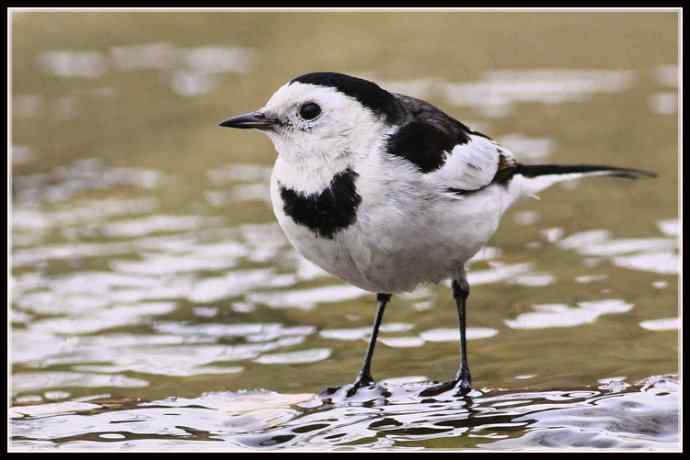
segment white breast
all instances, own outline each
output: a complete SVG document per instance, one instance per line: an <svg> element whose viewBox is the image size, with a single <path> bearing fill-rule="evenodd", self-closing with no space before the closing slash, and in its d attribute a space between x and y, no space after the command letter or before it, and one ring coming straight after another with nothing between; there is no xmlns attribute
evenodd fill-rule
<svg viewBox="0 0 690 460"><path fill-rule="evenodd" d="M275 214L280 225L289 240L303 256L328 272L366 290L391 293L413 290L419 283L435 283L447 278L477 252L494 233L503 210L499 205L507 192L503 186L490 186L475 194L462 198L442 193L404 160L371 156L354 167L359 175L356 181L357 190L362 199L354 224L336 233L332 239L319 236L313 231L295 222L285 213L278 182L293 171L280 161L276 162L271 181L271 196Z"/></svg>

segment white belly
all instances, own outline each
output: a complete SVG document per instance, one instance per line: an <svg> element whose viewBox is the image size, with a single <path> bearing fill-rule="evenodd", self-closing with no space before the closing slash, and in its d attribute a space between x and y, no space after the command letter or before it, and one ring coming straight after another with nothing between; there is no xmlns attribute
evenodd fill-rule
<svg viewBox="0 0 690 460"><path fill-rule="evenodd" d="M271 196L275 214L280 225L289 240L303 256L328 272L358 287L373 292L394 293L413 290L420 283L436 283L448 278L465 264L486 242L494 233L504 209L497 205L507 192L500 186L492 186L459 200L426 189L424 184L413 184L392 180L388 182L361 177L357 181L358 191L362 199L355 223L326 239L285 214L275 171L271 183ZM366 186L373 183L380 186Z"/></svg>

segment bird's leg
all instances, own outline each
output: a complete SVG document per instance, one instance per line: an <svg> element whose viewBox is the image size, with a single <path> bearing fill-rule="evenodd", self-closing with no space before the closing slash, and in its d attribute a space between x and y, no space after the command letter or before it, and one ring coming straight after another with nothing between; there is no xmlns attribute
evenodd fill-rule
<svg viewBox="0 0 690 460"><path fill-rule="evenodd" d="M467 282L464 270L452 281L452 286L453 296L455 300L458 314L460 338L460 364L454 380L428 388L420 393L421 396L434 396L454 388L458 388L458 395L466 395L471 389L471 376L468 363L466 339L466 301L469 295L469 283Z"/></svg>
<svg viewBox="0 0 690 460"><path fill-rule="evenodd" d="M459 279L453 281L452 287L458 314L460 334L460 346L461 360L459 369L456 375L455 382L459 384L459 393L464 394L468 393L471 389L471 376L468 361L468 357L466 339L466 301L469 295L469 284L464 276Z"/></svg>
<svg viewBox="0 0 690 460"><path fill-rule="evenodd" d="M387 304L391 298L391 294L377 293L378 308L370 337L366 354L364 360L363 365L353 386L348 393L348 395L354 394L360 387L372 384L374 381L371 375L371 363L376 343L379 328L382 321L383 315Z"/></svg>

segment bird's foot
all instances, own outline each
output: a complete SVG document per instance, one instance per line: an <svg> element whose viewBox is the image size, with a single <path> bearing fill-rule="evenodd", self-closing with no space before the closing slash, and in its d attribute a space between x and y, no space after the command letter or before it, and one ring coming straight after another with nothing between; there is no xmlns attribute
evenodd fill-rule
<svg viewBox="0 0 690 460"><path fill-rule="evenodd" d="M346 396L351 397L357 393L360 388L366 388L375 386L375 383L373 379L370 375L362 375L360 374L356 380L348 390L347 389Z"/></svg>
<svg viewBox="0 0 690 460"><path fill-rule="evenodd" d="M419 395L423 397L436 396L450 391L454 391L454 396L464 396L472 390L471 383L471 378L469 372L461 372L459 376L455 380L432 386L420 392Z"/></svg>
<svg viewBox="0 0 690 460"><path fill-rule="evenodd" d="M381 396L385 397L390 395L384 387L375 383L375 381L368 375L360 375L354 383L345 385L338 387L332 387L326 388L320 392L320 397L323 399L335 400L333 399L347 399L352 398L356 395L366 397L374 397L374 399Z"/></svg>

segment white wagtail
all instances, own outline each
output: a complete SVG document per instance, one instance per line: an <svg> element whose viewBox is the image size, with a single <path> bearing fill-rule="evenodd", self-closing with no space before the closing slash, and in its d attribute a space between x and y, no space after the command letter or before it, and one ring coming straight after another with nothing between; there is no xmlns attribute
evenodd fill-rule
<svg viewBox="0 0 690 460"><path fill-rule="evenodd" d="M464 264L494 235L502 215L518 197L532 195L556 182L586 175L607 175L634 179L655 174L639 170L595 165L520 164L506 148L422 100L384 90L373 82L338 73L322 72L298 76L277 90L262 109L225 120L219 126L237 128L256 128L268 135L278 153L271 179L271 198L276 217L287 238L303 256L328 272L377 295L378 308L363 366L348 395L374 383L369 369L384 310L393 293L408 291L423 283L437 283L450 278L459 319L460 339L460 366L453 381L431 387L421 393L425 396L452 390L465 395L471 388L465 333L465 306L469 291Z"/></svg>

